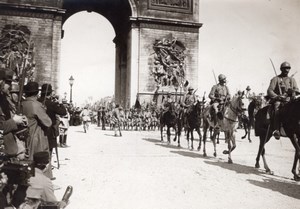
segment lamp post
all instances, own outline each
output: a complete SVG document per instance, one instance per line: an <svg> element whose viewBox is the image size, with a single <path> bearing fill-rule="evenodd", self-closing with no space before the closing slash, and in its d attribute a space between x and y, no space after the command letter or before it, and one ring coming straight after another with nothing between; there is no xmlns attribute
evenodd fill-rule
<svg viewBox="0 0 300 209"><path fill-rule="evenodd" d="M72 88L74 81L74 79L72 75L69 79L70 89L70 103L72 103Z"/></svg>

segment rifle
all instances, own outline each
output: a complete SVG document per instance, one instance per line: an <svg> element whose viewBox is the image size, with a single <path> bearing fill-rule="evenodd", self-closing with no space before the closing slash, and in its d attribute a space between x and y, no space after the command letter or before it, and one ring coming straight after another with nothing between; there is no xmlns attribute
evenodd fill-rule
<svg viewBox="0 0 300 209"><path fill-rule="evenodd" d="M21 77L19 80L19 89L18 100L16 110L16 114L21 115L22 115L22 111L21 104L24 88L24 86L27 70L26 66L26 62L28 58L29 51L31 47L31 40L32 36L30 35L29 39L28 48L26 53L27 54L22 57L22 64L21 71L22 69ZM14 134L21 140L25 142L28 137L29 133L28 127L28 124L25 124L18 127L18 131ZM25 143L25 146L27 150L27 143Z"/></svg>
<svg viewBox="0 0 300 209"><path fill-rule="evenodd" d="M22 69L21 78L19 81L19 91L17 107L17 114L21 114L21 102L23 94L24 89L24 85L27 71L26 68L26 62L28 58L29 51L31 47L31 42L32 36L30 35L28 47L26 55L23 56L22 64L22 68L20 69Z"/></svg>

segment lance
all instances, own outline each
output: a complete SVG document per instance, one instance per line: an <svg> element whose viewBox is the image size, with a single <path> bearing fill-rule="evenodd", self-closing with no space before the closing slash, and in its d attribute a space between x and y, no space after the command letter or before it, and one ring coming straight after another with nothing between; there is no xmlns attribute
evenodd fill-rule
<svg viewBox="0 0 300 209"><path fill-rule="evenodd" d="M218 84L215 73L214 74L214 70L212 70L213 74L216 84Z"/></svg>
<svg viewBox="0 0 300 209"><path fill-rule="evenodd" d="M276 76L277 78L277 73L273 62L271 58L269 58L271 63ZM282 95L282 93L279 82L277 82L279 91L279 94Z"/></svg>

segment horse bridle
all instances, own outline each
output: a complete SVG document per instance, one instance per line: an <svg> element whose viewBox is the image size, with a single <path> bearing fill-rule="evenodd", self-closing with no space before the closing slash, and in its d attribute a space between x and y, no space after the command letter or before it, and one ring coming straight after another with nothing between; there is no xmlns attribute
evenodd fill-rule
<svg viewBox="0 0 300 209"><path fill-rule="evenodd" d="M234 108L232 104L232 103L231 101L229 107L237 116L243 111L242 108ZM224 118L232 122L238 122L238 121L225 117Z"/></svg>

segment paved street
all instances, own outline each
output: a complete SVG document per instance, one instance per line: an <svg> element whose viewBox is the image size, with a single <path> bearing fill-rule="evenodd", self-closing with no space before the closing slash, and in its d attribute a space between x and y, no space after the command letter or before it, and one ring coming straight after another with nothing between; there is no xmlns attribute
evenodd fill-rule
<svg viewBox="0 0 300 209"><path fill-rule="evenodd" d="M220 143L217 147L218 155L215 159L213 155L213 147L211 142L207 142L207 151L208 157L203 157L201 152L188 150L185 138L182 138L182 148L177 148L175 143L168 145L160 142L160 131L123 131L123 137L114 137L111 130L104 131L92 124L87 134L83 132L82 126L70 127L68 138L69 148L59 148L59 154L61 162L60 170L54 169L54 174L57 179L52 182L62 188L55 191L58 198L62 197L67 185L73 185L74 189L68 209L83 209L87 208L112 209L193 209L206 208L211 209L244 208L248 209L259 208L284 208L288 209L295 208L300 208L300 184L291 180L292 176L291 170L294 153L290 141L286 138L282 138L279 142L272 138L266 146L267 158L269 165L274 172L273 177L253 168L258 147L258 138L252 136L253 143L240 139L243 131L238 129L237 136L237 148L232 154L234 164L227 164L227 156L221 153L227 146L224 142L222 133ZM198 145L198 141L194 147Z"/></svg>

